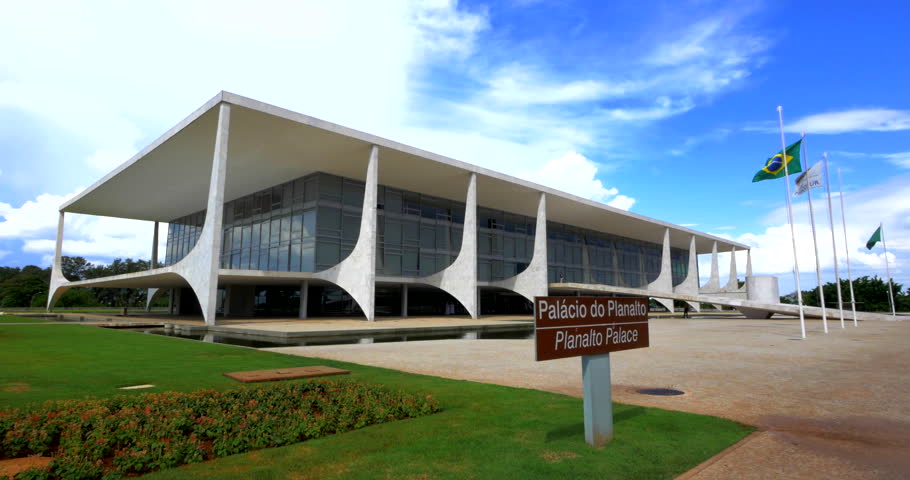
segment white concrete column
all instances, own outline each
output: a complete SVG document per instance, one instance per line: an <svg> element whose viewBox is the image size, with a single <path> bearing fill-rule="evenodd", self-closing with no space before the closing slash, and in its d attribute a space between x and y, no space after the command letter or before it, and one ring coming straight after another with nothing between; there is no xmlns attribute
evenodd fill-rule
<svg viewBox="0 0 910 480"><path fill-rule="evenodd" d="M308 297L308 292L309 282L305 280L301 282L300 291L300 298L299 313L298 318L303 319L307 319Z"/></svg>
<svg viewBox="0 0 910 480"><path fill-rule="evenodd" d="M492 283L496 286L514 291L532 302L535 296L548 296L548 286L547 229L547 213L546 194L542 192L539 194L533 251L531 261L525 270L510 278Z"/></svg>
<svg viewBox="0 0 910 480"><path fill-rule="evenodd" d="M153 241L151 259L149 269L150 270L157 268L158 258L159 231L159 221L154 221Z"/></svg>
<svg viewBox="0 0 910 480"><path fill-rule="evenodd" d="M736 259L736 251L735 247L731 247L731 260L729 276L728 282L724 289L731 291L735 291L739 289Z"/></svg>
<svg viewBox="0 0 910 480"><path fill-rule="evenodd" d="M751 253L751 249L747 249L747 260L746 273L746 277L752 276L753 275L752 270Z"/></svg>
<svg viewBox="0 0 910 480"><path fill-rule="evenodd" d="M717 250L717 242L715 241L712 246L711 269L711 273L708 282L700 288L703 290L710 291L716 291L720 289L719 280L718 255Z"/></svg>
<svg viewBox="0 0 910 480"><path fill-rule="evenodd" d="M467 310L471 317L477 319L479 312L479 295L477 283L477 211L476 174L470 173L466 196L462 243L461 248L458 255L451 265L439 272L419 279L420 282L437 287L450 294Z"/></svg>
<svg viewBox="0 0 910 480"><path fill-rule="evenodd" d="M698 265L696 242L696 236L692 235L690 241L687 275L683 282L673 288L674 293L693 296L697 296L699 292ZM700 302L687 302L694 311L700 311Z"/></svg>
<svg viewBox="0 0 910 480"><path fill-rule="evenodd" d="M221 102L215 140L212 167L205 221L199 238L195 246L178 265L178 272L186 279L198 298L206 325L215 325L217 304L217 293L222 237L224 194L227 166L231 105Z"/></svg>
<svg viewBox="0 0 910 480"><path fill-rule="evenodd" d="M365 184L360 230L357 242L349 255L338 264L324 271L315 273L314 277L332 282L346 291L360 307L368 321L373 321L375 317L375 294L377 231L377 214L379 147L373 144L370 151Z"/></svg>
<svg viewBox="0 0 910 480"><path fill-rule="evenodd" d="M657 278L652 282L646 286L646 290L653 292L673 293L672 276L672 269L670 245L670 233L669 228L665 228L662 245L661 262L661 269ZM668 311L673 312L673 300L665 298L651 297L656 301L668 309Z"/></svg>
<svg viewBox="0 0 910 480"><path fill-rule="evenodd" d="M68 282L62 273L62 244L64 232L64 212L60 210L58 220L58 225L55 249L55 253L49 285L47 311L50 311L59 299L70 287L65 286Z"/></svg>
<svg viewBox="0 0 910 480"><path fill-rule="evenodd" d="M401 318L408 318L408 298L409 290L407 284L403 284L401 292Z"/></svg>

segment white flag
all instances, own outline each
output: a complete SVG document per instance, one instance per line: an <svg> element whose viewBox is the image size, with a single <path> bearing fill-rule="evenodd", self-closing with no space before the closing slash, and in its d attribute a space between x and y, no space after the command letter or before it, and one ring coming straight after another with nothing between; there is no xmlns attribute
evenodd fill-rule
<svg viewBox="0 0 910 480"><path fill-rule="evenodd" d="M815 188L819 188L823 186L822 179L822 166L821 162L818 162L807 171L801 174L796 181L796 189L793 194L794 197L801 195L810 189Z"/></svg>

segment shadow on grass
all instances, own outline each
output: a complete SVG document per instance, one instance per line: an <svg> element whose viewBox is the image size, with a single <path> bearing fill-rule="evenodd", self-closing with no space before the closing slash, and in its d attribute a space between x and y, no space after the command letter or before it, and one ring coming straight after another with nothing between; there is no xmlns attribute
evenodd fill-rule
<svg viewBox="0 0 910 480"><path fill-rule="evenodd" d="M578 424L567 425L547 432L545 440L547 443L577 436L584 437L584 423L576 423ZM645 414L645 408L638 406L627 406L613 416L614 425L638 416Z"/></svg>

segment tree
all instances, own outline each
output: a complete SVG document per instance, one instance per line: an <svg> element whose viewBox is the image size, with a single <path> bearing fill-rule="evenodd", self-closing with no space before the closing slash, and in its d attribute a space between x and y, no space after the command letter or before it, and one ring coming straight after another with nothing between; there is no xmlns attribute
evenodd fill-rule
<svg viewBox="0 0 910 480"><path fill-rule="evenodd" d="M853 280L854 291L856 298L856 308L860 311L891 311L887 282L876 276L872 277L864 276ZM910 290L905 291L903 285L893 281L895 304L898 311L910 311ZM823 291L827 307L837 307L837 286L833 281L823 285ZM820 307L818 288L802 291L804 305ZM844 308L849 308L850 296L849 280L840 280L842 297ZM796 294L794 292L781 298L782 303L796 303Z"/></svg>
<svg viewBox="0 0 910 480"><path fill-rule="evenodd" d="M84 273L95 266L83 257L77 257L61 256L61 268L63 276L68 280L73 281L83 280L87 278Z"/></svg>

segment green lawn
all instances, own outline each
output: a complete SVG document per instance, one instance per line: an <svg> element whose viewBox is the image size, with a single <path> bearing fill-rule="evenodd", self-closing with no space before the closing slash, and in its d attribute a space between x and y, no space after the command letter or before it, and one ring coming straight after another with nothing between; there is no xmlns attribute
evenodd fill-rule
<svg viewBox="0 0 910 480"><path fill-rule="evenodd" d="M603 449L592 449L584 443L581 399L550 393L425 376L340 362L294 357L242 348L76 325L7 325L0 328L0 407L21 406L40 400L119 394L118 386L145 383L158 385L153 391L233 388L238 384L222 376L221 372L320 364L349 369L353 375L333 378L384 384L390 388L435 395L444 409L442 413L422 418L384 424L287 447L263 450L151 474L148 479L205 478L580 478L673 478L747 435L751 428L723 419L614 403L616 439Z"/></svg>
<svg viewBox="0 0 910 480"><path fill-rule="evenodd" d="M0 315L0 324L19 323L48 323L54 320L49 318L35 317L24 317L18 316Z"/></svg>

